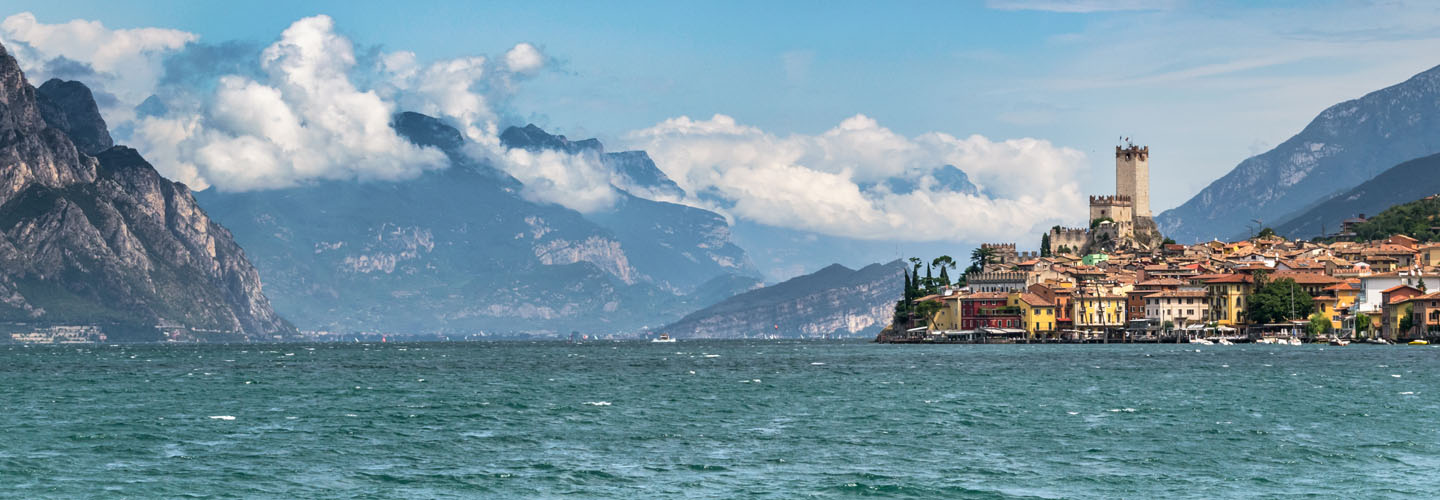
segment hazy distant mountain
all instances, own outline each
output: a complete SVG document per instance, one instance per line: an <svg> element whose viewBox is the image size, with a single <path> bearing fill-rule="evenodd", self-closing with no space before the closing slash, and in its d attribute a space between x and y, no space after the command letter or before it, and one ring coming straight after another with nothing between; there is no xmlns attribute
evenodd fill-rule
<svg viewBox="0 0 1440 500"><path fill-rule="evenodd" d="M38 91L27 83L15 60L0 47L0 194L0 320L36 324L102 325L111 337L126 340L158 340L157 324L210 331L211 336L236 340L291 335L295 329L275 314L261 290L258 275L230 234L199 208L187 187L164 179L133 149L110 146L111 139L88 89L78 82L49 81Z"/></svg>
<svg viewBox="0 0 1440 500"><path fill-rule="evenodd" d="M511 176L464 156L459 132L435 119L415 113L402 113L395 118L395 129L416 144L439 147L451 157L451 167L402 182L323 182L294 188L242 193L205 192L200 196L210 211L232 228L255 262L278 308L304 329L464 334L485 332L549 334L627 332L673 320L685 313L759 284L745 252L731 242L723 217L701 210L625 196L612 212L587 216L560 206L530 202L520 195L522 184ZM601 152L599 141L572 142L531 127L505 131L515 146Z"/></svg>
<svg viewBox="0 0 1440 500"><path fill-rule="evenodd" d="M884 264L873 264L859 270L852 270L837 264L778 284L731 297L719 303L688 315L679 321L657 330L681 338L718 338L776 334L788 337L806 337L823 335L872 336L890 322L896 301L903 295L903 275L906 271L905 263L899 260Z"/></svg>
<svg viewBox="0 0 1440 500"><path fill-rule="evenodd" d="M1362 214L1374 216L1389 208L1435 194L1440 193L1440 155L1433 155L1401 163L1352 189L1328 199L1273 227L1280 234L1290 238L1311 238L1326 233L1333 234L1340 231L1341 221Z"/></svg>
<svg viewBox="0 0 1440 500"><path fill-rule="evenodd" d="M1252 219L1260 219L1269 224L1291 216L1310 205L1353 187L1402 162L1440 152L1440 66L1419 74L1404 82L1328 108L1298 134L1268 152L1245 160L1229 173L1211 184L1186 203L1159 215L1156 220L1165 234L1183 242L1229 237L1242 232Z"/></svg>

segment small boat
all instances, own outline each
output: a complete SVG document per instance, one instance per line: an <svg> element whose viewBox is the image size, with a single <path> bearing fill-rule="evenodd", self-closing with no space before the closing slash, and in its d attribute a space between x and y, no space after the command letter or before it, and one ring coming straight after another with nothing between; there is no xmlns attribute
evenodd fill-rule
<svg viewBox="0 0 1440 500"><path fill-rule="evenodd" d="M1193 344L1204 345L1213 345L1214 343L1206 339L1200 338L1192 339L1189 343Z"/></svg>
<svg viewBox="0 0 1440 500"><path fill-rule="evenodd" d="M1218 342L1219 345L1233 345L1234 343L1226 339L1221 338Z"/></svg>
<svg viewBox="0 0 1440 500"><path fill-rule="evenodd" d="M656 343L672 343L676 342L676 339L669 336L668 334L662 333L658 337L651 340L651 342Z"/></svg>
<svg viewBox="0 0 1440 500"><path fill-rule="evenodd" d="M1292 337L1287 341L1288 345L1294 346L1298 346L1302 345L1302 341L1298 338L1294 337Z"/></svg>
<svg viewBox="0 0 1440 500"><path fill-rule="evenodd" d="M1413 340L1408 343L1410 345L1427 345L1430 343L1426 340L1420 339L1415 339L1417 340Z"/></svg>
<svg viewBox="0 0 1440 500"><path fill-rule="evenodd" d="M1257 344L1277 344L1276 339L1272 337L1263 337L1256 341Z"/></svg>
<svg viewBox="0 0 1440 500"><path fill-rule="evenodd" d="M1350 344L1350 341L1342 339L1336 338L1329 340L1329 344L1333 346L1346 346Z"/></svg>

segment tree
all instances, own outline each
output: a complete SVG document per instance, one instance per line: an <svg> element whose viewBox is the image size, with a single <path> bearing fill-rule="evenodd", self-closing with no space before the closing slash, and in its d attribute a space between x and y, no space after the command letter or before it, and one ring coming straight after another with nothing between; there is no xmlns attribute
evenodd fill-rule
<svg viewBox="0 0 1440 500"><path fill-rule="evenodd" d="M1306 327L1307 336L1312 339L1322 334L1330 332L1332 328L1332 322L1323 313L1317 312L1309 316L1309 322Z"/></svg>
<svg viewBox="0 0 1440 500"><path fill-rule="evenodd" d="M979 272L983 271L984 267L994 261L995 251L993 248L985 247L979 247L972 251L971 256L971 265L967 270L967 274L974 272Z"/></svg>
<svg viewBox="0 0 1440 500"><path fill-rule="evenodd" d="M1170 320L1166 320L1162 323L1161 327L1163 331L1171 331L1175 326L1174 322Z"/></svg>
<svg viewBox="0 0 1440 500"><path fill-rule="evenodd" d="M1260 239L1272 237L1276 235L1275 231L1269 227L1265 227L1257 234L1256 238Z"/></svg>
<svg viewBox="0 0 1440 500"><path fill-rule="evenodd" d="M1357 336L1368 336L1367 333L1371 330L1372 326L1371 318L1366 313L1357 313L1354 318L1355 330Z"/></svg>
<svg viewBox="0 0 1440 500"><path fill-rule="evenodd" d="M1407 305L1402 313L1399 323L1399 331L1408 336L1414 328L1413 305Z"/></svg>
<svg viewBox="0 0 1440 500"><path fill-rule="evenodd" d="M1103 222L1114 222L1112 218L1108 217L1100 217L1102 218L1093 219L1090 223L1090 228L1093 232L1097 226Z"/></svg>
<svg viewBox="0 0 1440 500"><path fill-rule="evenodd" d="M1169 237L1165 237L1163 240L1162 244L1167 245L1173 245L1177 243L1174 239Z"/></svg>
<svg viewBox="0 0 1440 500"><path fill-rule="evenodd" d="M1253 322L1262 323L1277 323L1291 319L1309 316L1313 308L1312 297L1302 289L1293 279L1285 278L1265 283L1261 274L1257 273L1256 292L1249 297L1246 312L1248 318Z"/></svg>
<svg viewBox="0 0 1440 500"><path fill-rule="evenodd" d="M953 258L947 255L941 255L933 260L932 264L940 269L940 284L944 286L950 286L951 282L946 268L952 269L956 268L957 265Z"/></svg>
<svg viewBox="0 0 1440 500"><path fill-rule="evenodd" d="M1422 276L1417 283L1417 287L1421 292L1425 292L1427 288Z"/></svg>
<svg viewBox="0 0 1440 500"><path fill-rule="evenodd" d="M1047 257L1051 256L1050 247L1051 242L1050 233L1042 233L1039 255L1042 257Z"/></svg>

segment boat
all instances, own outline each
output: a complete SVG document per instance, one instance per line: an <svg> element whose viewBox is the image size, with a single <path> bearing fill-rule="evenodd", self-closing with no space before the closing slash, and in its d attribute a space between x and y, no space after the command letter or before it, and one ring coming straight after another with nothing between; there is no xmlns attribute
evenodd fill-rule
<svg viewBox="0 0 1440 500"><path fill-rule="evenodd" d="M1346 346L1350 344L1350 341L1342 339L1336 338L1329 340L1329 344L1333 346Z"/></svg>
<svg viewBox="0 0 1440 500"><path fill-rule="evenodd" d="M1226 339L1221 338L1218 342L1219 345L1233 345L1234 343Z"/></svg>
<svg viewBox="0 0 1440 500"><path fill-rule="evenodd" d="M1365 340L1365 343L1369 344L1382 345L1390 345L1391 342L1383 338L1370 338Z"/></svg>
<svg viewBox="0 0 1440 500"><path fill-rule="evenodd" d="M651 340L651 342L656 343L672 343L676 342L676 339L669 336L668 334L662 333L658 337Z"/></svg>
<svg viewBox="0 0 1440 500"><path fill-rule="evenodd" d="M1258 340L1254 343L1261 344L1276 344L1277 342L1275 338L1271 337L1263 337Z"/></svg>
<svg viewBox="0 0 1440 500"><path fill-rule="evenodd" d="M1213 345L1214 343L1206 339L1200 338L1195 339L1191 339L1189 343L1193 344L1204 345Z"/></svg>
<svg viewBox="0 0 1440 500"><path fill-rule="evenodd" d="M1422 339L1415 339L1417 340L1413 340L1408 343L1410 345L1427 345L1430 343L1426 340Z"/></svg>
<svg viewBox="0 0 1440 500"><path fill-rule="evenodd" d="M1302 341L1298 338L1296 337L1292 337L1287 340L1288 345L1297 346L1298 346L1302 345Z"/></svg>

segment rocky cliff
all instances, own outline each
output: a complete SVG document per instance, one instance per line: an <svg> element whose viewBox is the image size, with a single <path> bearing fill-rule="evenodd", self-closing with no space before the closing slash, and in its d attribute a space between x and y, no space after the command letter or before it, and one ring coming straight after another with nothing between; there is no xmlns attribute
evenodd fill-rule
<svg viewBox="0 0 1440 500"><path fill-rule="evenodd" d="M1213 238L1227 238L1243 233L1253 219L1260 219L1269 225L1295 215L1303 209L1353 187L1402 162L1440 152L1440 66L1419 74L1402 83L1332 106L1324 111L1299 133L1270 151L1247 159L1182 205L1159 215L1156 219L1163 233L1183 243Z"/></svg>
<svg viewBox="0 0 1440 500"><path fill-rule="evenodd" d="M872 336L888 324L893 316L894 304L903 294L903 275L906 266L899 260L886 264L873 264L859 270L852 270L839 265L832 265L814 273L732 297L712 306L690 314L679 321L657 330L679 338L721 338L763 335L778 335L786 337L809 337L832 335L867 337Z"/></svg>
<svg viewBox="0 0 1440 500"><path fill-rule="evenodd" d="M165 180L131 148L108 146L110 140L88 89L76 82L51 81L39 92L27 82L14 59L0 47L0 321L36 324L101 324L113 338L124 340L152 340L160 337L160 324L168 331L185 331L230 340L282 337L294 333L294 328L277 316L261 291L258 275L225 228L211 221L185 186Z"/></svg>

